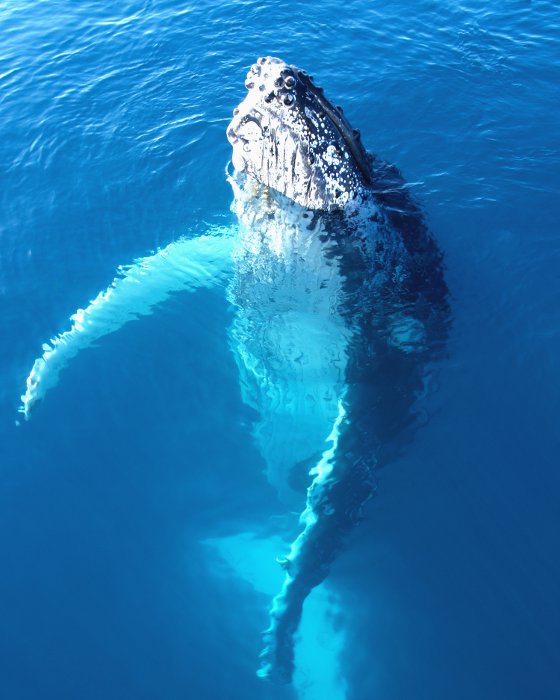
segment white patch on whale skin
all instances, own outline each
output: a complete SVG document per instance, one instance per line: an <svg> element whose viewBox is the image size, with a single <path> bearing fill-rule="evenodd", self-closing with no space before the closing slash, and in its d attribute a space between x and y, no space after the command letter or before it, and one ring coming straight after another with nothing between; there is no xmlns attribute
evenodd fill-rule
<svg viewBox="0 0 560 700"><path fill-rule="evenodd" d="M222 282L227 278L235 234L233 230L217 226L213 232L196 238L182 238L150 256L139 259L132 265L120 268L120 275L84 309L79 309L69 318L73 322L70 329L58 335L43 345L43 354L34 363L26 382L26 392L21 398L22 404L19 410L28 420L35 404L45 397L46 392L57 384L60 373L67 364L81 350L91 346L102 337L119 329L128 322L151 314L158 305L169 297L171 293L183 290L193 291Z"/></svg>
<svg viewBox="0 0 560 700"><path fill-rule="evenodd" d="M232 182L236 196L232 206L240 221L239 241L234 253L236 274L228 291L228 299L237 309L230 332L230 345L239 369L242 399L260 415L253 428L253 437L265 461L267 478L285 505L301 509L301 494L291 487L292 471L296 466L301 479L315 463L337 414L337 403L344 389L350 333L339 309L344 280L337 256L329 256L330 245L322 240L324 231L320 220L311 228L311 214L298 205L284 200L279 204L275 195L248 178Z"/></svg>

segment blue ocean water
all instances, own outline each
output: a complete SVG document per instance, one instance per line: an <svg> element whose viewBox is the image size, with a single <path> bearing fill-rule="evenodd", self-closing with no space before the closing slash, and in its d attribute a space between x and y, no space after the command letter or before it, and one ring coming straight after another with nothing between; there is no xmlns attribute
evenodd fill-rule
<svg viewBox="0 0 560 700"><path fill-rule="evenodd" d="M558 103L560 7L551 0L376 2L144 2L120 3L12 1L0 7L0 261L1 349L0 694L7 698L242 698L328 700L558 698L560 654L559 464L560 246L557 194L560 178ZM68 317L109 285L119 267L174 241L233 221L224 169L231 152L224 133L233 108L243 96L245 71L259 55L277 55L310 71L361 132L367 148L399 166L423 210L445 257L453 320L448 346L423 405L424 425L377 476L377 493L324 584L306 604L294 684L279 687L255 676L270 596L280 576L274 544L257 537L259 524L285 517L251 437L252 412L241 402L238 371L227 343L231 312L222 287L172 296L151 316L123 328L77 356L28 423L17 412L26 377L44 342L69 326Z"/></svg>

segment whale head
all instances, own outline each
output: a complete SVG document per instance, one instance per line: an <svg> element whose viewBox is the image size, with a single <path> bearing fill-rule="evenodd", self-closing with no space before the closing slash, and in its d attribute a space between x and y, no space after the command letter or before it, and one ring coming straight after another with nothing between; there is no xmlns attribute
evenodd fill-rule
<svg viewBox="0 0 560 700"><path fill-rule="evenodd" d="M227 129L227 136L233 148L232 163L236 170L279 192L307 209L330 211L340 210L361 196L371 183L371 159L361 144L359 133L350 126L339 107L333 106L305 72L277 58L260 58L249 70L245 84L248 94L234 111L233 118Z"/></svg>

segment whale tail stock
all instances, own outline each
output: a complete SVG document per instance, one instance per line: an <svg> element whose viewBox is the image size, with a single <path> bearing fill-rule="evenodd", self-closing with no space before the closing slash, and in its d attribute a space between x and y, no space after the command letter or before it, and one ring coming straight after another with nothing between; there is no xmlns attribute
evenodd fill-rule
<svg viewBox="0 0 560 700"><path fill-rule="evenodd" d="M19 410L28 421L33 408L58 381L60 373L73 357L82 350L93 345L101 338L119 329L129 322L151 314L157 306L175 292L208 288L225 281L228 275L235 230L223 227L216 227L207 234L192 238L181 238L150 256L138 259L131 265L119 269L120 275L84 309L79 309L70 318L72 325L70 329L57 335L48 343L43 344L43 354L36 359L26 381L26 391L21 398L22 403Z"/></svg>

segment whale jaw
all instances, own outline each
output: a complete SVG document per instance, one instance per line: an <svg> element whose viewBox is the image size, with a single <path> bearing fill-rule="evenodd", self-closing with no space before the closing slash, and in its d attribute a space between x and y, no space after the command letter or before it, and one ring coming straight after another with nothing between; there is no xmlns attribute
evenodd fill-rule
<svg viewBox="0 0 560 700"><path fill-rule="evenodd" d="M344 209L367 189L371 182L370 158L361 144L359 133L353 130L339 108L334 107L306 73L277 58L267 57L258 59L247 74L246 86L249 93L236 109L227 130L227 136L233 148L232 163L237 170L274 189L308 209L331 211Z"/></svg>

